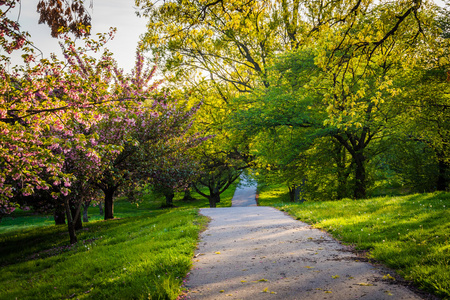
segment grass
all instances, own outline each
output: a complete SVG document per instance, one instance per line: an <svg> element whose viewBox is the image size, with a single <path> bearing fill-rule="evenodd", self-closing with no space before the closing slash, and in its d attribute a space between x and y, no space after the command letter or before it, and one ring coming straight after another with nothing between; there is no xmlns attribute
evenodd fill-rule
<svg viewBox="0 0 450 300"><path fill-rule="evenodd" d="M176 299L182 291L183 280L191 267L191 259L197 244L198 232L207 224L207 218L200 216L196 207L207 207L208 202L193 194L199 200L183 202L176 198L174 204L179 207L170 209L160 209L162 199L153 199L150 194L139 206L122 200L115 203L115 220L102 221L95 206L89 209L90 222L83 224L85 228L77 233L80 242L72 247L68 244L67 226L54 226L53 219L49 216L39 216L17 210L11 217L3 218L0 228L0 299ZM230 205L235 186L222 196L221 206Z"/></svg>
<svg viewBox="0 0 450 300"><path fill-rule="evenodd" d="M364 200L353 200L347 199L338 201L308 202L301 204L287 203L286 190L279 186L261 188L259 196L259 205L271 205L287 212L298 219L313 225L330 233L336 238L347 244L351 244L360 250L369 250L369 258L383 262L389 267L394 269L403 277L414 282L416 286L446 299L450 297L450 193L437 193L419 194L397 197L381 197Z"/></svg>
<svg viewBox="0 0 450 300"><path fill-rule="evenodd" d="M149 190L138 203L131 203L122 198L118 198L114 203L114 218L121 218L150 215L156 210L160 210L162 205L166 200L162 197L155 196ZM54 220L52 215L46 215L36 214L18 209L12 215L3 217L0 224L0 235L7 232L12 231L35 228L43 226L54 226ZM174 204L176 208L202 208L209 207L209 203L207 199L192 191L192 195L195 201L182 201L183 193L176 193L174 200ZM217 204L217 207L227 207L231 206L231 201L238 182L236 182L221 194L221 202ZM97 206L90 206L88 212L89 221L101 221L104 217L99 214L99 210Z"/></svg>

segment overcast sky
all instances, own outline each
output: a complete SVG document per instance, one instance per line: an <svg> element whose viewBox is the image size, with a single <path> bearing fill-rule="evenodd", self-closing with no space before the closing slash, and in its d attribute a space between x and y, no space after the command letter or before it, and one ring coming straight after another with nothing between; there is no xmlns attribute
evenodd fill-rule
<svg viewBox="0 0 450 300"><path fill-rule="evenodd" d="M110 27L116 27L117 31L115 39L109 42L107 46L114 54L115 59L118 61L120 67L129 72L134 65L135 51L140 35L144 33L146 29L146 19L137 17L135 13L134 0L95 0L93 3L93 11L89 8L88 10L92 18L92 33L107 32ZM61 51L57 39L51 37L50 32L50 28L44 24L38 24L39 16L35 9L39 0L22 0L22 5L19 17L19 10L18 8L8 16L13 20L19 18L19 22L22 31L28 31L31 35L31 39L34 43L43 53L44 57L48 57L52 52L60 55ZM22 62L18 57L21 55L17 53L12 57L12 65Z"/></svg>

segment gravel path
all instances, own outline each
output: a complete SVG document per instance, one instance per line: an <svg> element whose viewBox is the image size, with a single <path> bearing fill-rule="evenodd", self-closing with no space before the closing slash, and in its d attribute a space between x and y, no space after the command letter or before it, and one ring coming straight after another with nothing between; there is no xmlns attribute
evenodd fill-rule
<svg viewBox="0 0 450 300"><path fill-rule="evenodd" d="M311 227L271 207L232 207L228 208L209 208L201 209L200 213L211 218L208 229L201 234L201 241L194 259L194 265L185 286L191 291L187 296L191 299L306 299L310 300L335 299L388 299L392 300L405 299L422 299L391 279L383 279L384 273L368 263L359 261L353 254L325 233Z"/></svg>

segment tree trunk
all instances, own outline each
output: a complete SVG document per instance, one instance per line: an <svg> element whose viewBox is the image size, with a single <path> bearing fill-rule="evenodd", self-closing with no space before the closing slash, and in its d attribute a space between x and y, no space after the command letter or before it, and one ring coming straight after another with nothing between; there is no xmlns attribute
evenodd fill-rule
<svg viewBox="0 0 450 300"><path fill-rule="evenodd" d="M290 185L288 186L289 190L289 196L290 202L295 202L295 185Z"/></svg>
<svg viewBox="0 0 450 300"><path fill-rule="evenodd" d="M365 161L364 156L360 153L358 153L353 156L355 163L355 179L354 194L354 198L357 199L361 199L366 198L366 173L364 163Z"/></svg>
<svg viewBox="0 0 450 300"><path fill-rule="evenodd" d="M446 191L448 187L449 183L449 178L448 174L450 170L450 165L445 162L444 160L439 158L438 161L439 163L438 168L439 170L437 182L437 190L440 191Z"/></svg>
<svg viewBox="0 0 450 300"><path fill-rule="evenodd" d="M104 201L105 203L105 214L104 218L105 220L112 219L114 218L113 213L113 208L114 210L113 203L113 197L116 190L115 188L110 188L108 189L103 191L105 195Z"/></svg>
<svg viewBox="0 0 450 300"><path fill-rule="evenodd" d="M88 217L88 209L90 205L90 201L88 201L83 203L83 222L89 222Z"/></svg>
<svg viewBox="0 0 450 300"><path fill-rule="evenodd" d="M83 228L82 222L81 215L79 212L80 207L77 207L80 205L81 207L81 204L71 203L70 210L71 210L73 225L74 223L74 228L75 230L79 230ZM77 213L78 211L78 215Z"/></svg>
<svg viewBox="0 0 450 300"><path fill-rule="evenodd" d="M166 207L174 207L173 200L173 199L175 195L173 190L168 190L164 192L164 194L166 201Z"/></svg>
<svg viewBox="0 0 450 300"><path fill-rule="evenodd" d="M70 240L70 244L74 244L77 243L77 238L75 228L72 217L72 215L70 207L69 201L66 196L65 199L65 208L67 220L68 229Z"/></svg>
<svg viewBox="0 0 450 300"><path fill-rule="evenodd" d="M213 193L212 195L211 193L208 199L209 199L210 208L215 208L217 203L221 202L220 201L220 195L218 192L217 194Z"/></svg>
<svg viewBox="0 0 450 300"><path fill-rule="evenodd" d="M185 191L184 196L182 200L185 201L191 201L196 200L192 197L191 192L191 191L192 190L188 189L186 190Z"/></svg>
<svg viewBox="0 0 450 300"><path fill-rule="evenodd" d="M103 205L102 207L102 202L99 202L98 206L99 208L99 215L103 215L104 214Z"/></svg>
<svg viewBox="0 0 450 300"><path fill-rule="evenodd" d="M65 225L66 223L66 215L65 211L64 206L62 206L58 205L55 209L54 214L55 225Z"/></svg>
<svg viewBox="0 0 450 300"><path fill-rule="evenodd" d="M214 187L213 193L212 194L216 202L214 203L220 203L221 199L220 198L220 194L219 189L218 187Z"/></svg>

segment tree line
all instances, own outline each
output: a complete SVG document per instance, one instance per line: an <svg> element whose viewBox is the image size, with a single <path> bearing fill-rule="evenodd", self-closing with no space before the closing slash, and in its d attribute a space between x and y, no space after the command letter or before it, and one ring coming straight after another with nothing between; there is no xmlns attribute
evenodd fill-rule
<svg viewBox="0 0 450 300"><path fill-rule="evenodd" d="M183 83L188 91L205 100L204 126L221 137L209 151L225 156L238 152L247 157L253 173L260 183L284 183L290 188L292 198L300 189L308 200L352 198L364 198L381 191L401 190L407 192L443 191L449 188L450 157L449 152L449 114L448 7L440 7L433 1L412 0L398 1L369 1L353 0L331 1L270 0L262 1L215 1L187 0L183 1L166 1L159 6L156 2L136 1L148 21L148 30L143 39L145 48L161 56L161 67L175 83Z"/></svg>

